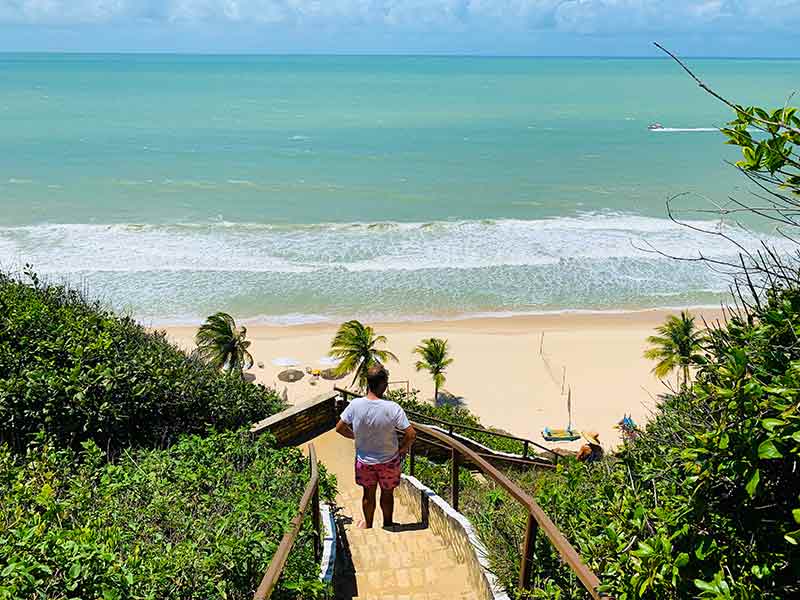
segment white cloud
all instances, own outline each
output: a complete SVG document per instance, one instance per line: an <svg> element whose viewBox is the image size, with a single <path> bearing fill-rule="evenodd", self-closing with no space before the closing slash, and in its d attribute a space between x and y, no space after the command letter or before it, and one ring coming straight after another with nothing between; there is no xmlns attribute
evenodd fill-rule
<svg viewBox="0 0 800 600"><path fill-rule="evenodd" d="M498 26L589 33L678 30L683 31L703 30L719 25L741 23L754 30L787 29L800 23L800 0L419 0L0 0L0 23L49 24L155 22L202 22L219 23L312 24L322 22L352 26L375 26L406 29Z"/></svg>

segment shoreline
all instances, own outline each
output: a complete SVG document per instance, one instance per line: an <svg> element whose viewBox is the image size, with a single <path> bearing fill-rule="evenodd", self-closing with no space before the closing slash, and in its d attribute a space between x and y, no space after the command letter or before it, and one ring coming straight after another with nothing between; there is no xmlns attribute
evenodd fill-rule
<svg viewBox="0 0 800 600"><path fill-rule="evenodd" d="M657 395L668 389L651 374L653 363L643 358L647 338L666 317L679 311L659 309L633 312L597 313L566 313L498 318L490 317L424 322L366 323L388 339L385 347L397 354L399 361L387 363L393 381L407 382L409 387L420 390L419 400L430 400L434 390L429 374L415 372L413 348L425 337L448 338L453 363L448 370L445 389L452 393L487 426L495 427L542 444L541 430L546 426L563 429L567 424L567 397L571 398L574 428L599 432L602 444L610 449L621 441L614 425L627 413L640 425L645 422L656 403ZM279 381L276 375L286 367L273 364L274 360L294 358L300 370L326 368L319 360L326 356L338 322L300 325L247 325L255 365L250 371L257 381L287 394L290 404L302 402L337 385L349 385L349 378L334 382L321 379L314 384L310 375L290 385ZM190 351L197 326L157 327L166 332L170 340ZM721 317L721 310L690 309L700 327L704 317L709 323ZM543 444L575 449L581 442Z"/></svg>
<svg viewBox="0 0 800 600"><path fill-rule="evenodd" d="M684 310L699 314L714 313L721 313L725 303L665 306L636 308L584 309L571 308L535 311L485 311L462 313L434 313L426 315L407 315L394 318L378 315L335 316L306 314L293 314L278 316L259 315L254 317L238 318L234 314L237 324L249 327L286 328L327 327L336 327L341 323L351 319L380 326L424 324L455 323L467 321L530 319L566 316L605 317L625 316L629 315L674 314ZM134 316L136 320L153 330L199 327L205 320L199 318L176 319L141 318Z"/></svg>

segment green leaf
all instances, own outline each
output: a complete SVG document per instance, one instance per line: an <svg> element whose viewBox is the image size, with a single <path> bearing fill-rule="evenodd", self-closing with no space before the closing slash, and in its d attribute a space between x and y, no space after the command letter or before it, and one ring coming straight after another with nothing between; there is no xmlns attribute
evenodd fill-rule
<svg viewBox="0 0 800 600"><path fill-rule="evenodd" d="M772 459L781 458L783 455L777 448L772 440L768 439L761 443L758 448L758 455L760 459Z"/></svg>
<svg viewBox="0 0 800 600"><path fill-rule="evenodd" d="M761 421L761 425L768 431L772 432L775 427L781 426L786 424L786 421L780 419L772 418L766 418Z"/></svg>
<svg viewBox="0 0 800 600"><path fill-rule="evenodd" d="M760 480L760 470L757 468L746 485L746 490L749 496L752 498L754 497Z"/></svg>
<svg viewBox="0 0 800 600"><path fill-rule="evenodd" d="M69 578L74 579L75 579L80 575L81 567L80 563L74 563L70 568L68 572Z"/></svg>
<svg viewBox="0 0 800 600"><path fill-rule="evenodd" d="M694 585L698 588L703 591L707 591L714 592L718 590L714 585L696 578L694 581Z"/></svg>
<svg viewBox="0 0 800 600"><path fill-rule="evenodd" d="M796 509L794 509L792 510L792 514L794 518L797 523L800 523L800 508Z"/></svg>

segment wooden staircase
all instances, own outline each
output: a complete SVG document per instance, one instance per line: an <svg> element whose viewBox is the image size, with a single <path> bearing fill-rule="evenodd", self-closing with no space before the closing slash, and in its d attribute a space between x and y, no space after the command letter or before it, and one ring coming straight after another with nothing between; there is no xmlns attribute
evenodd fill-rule
<svg viewBox="0 0 800 600"><path fill-rule="evenodd" d="M340 543L334 578L335 599L383 600L479 600L479 592L470 588L470 579L465 565L460 563L452 549L429 529L416 522L409 509L397 498L395 506L395 520L400 526L397 531L387 531L380 528L381 519L380 508L376 510L375 527L370 530L360 530L354 525L362 518L361 501L361 489L354 483L353 442L330 431L313 440L319 459L337 478L338 488L336 518Z"/></svg>
<svg viewBox="0 0 800 600"><path fill-rule="evenodd" d="M464 562L448 544L412 516L412 512L396 496L394 520L402 525L397 531L387 531L380 528L380 511L376 515L375 529L359 530L354 526L361 518L361 490L354 482L354 442L338 435L333 429L347 397L355 394L346 390L335 390L254 424L250 429L252 436L270 432L279 445L300 445L314 438L318 458L337 479L336 518L340 545L334 579L336 599L413 600L483 600L492 597L484 565L479 577L485 585L480 589ZM512 455L495 451L457 433L454 428L470 429L450 423L424 424L411 421L419 434L409 457L409 470L414 474L414 457L418 447L427 455L450 459L451 469L450 511L458 511L459 475L460 468L475 468L499 485L528 512L520 563L519 589L529 589L533 577L535 540L541 531L594 600L610 598L600 591L600 580L582 560L579 554L535 501L491 463L498 462L533 468L553 468L558 456L547 457L527 453L534 442L513 436L480 430L482 434L497 435L524 443L523 455ZM268 600L279 578L309 504L318 504L317 482L312 467L312 476L290 530L285 535L253 599ZM318 537L320 532L317 510L312 515Z"/></svg>

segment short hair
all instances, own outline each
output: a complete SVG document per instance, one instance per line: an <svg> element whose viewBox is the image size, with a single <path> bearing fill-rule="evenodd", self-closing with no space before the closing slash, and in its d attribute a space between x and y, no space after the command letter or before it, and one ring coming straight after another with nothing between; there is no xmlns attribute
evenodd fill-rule
<svg viewBox="0 0 800 600"><path fill-rule="evenodd" d="M380 397L386 390L388 386L389 372L382 364L378 363L373 365L368 368L366 377L368 390Z"/></svg>

